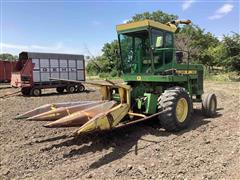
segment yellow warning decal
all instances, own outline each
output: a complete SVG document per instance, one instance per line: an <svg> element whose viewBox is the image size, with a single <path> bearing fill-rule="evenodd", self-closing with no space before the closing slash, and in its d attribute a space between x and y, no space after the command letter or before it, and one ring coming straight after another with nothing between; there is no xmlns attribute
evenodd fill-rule
<svg viewBox="0 0 240 180"><path fill-rule="evenodd" d="M176 73L179 74L197 74L197 71L195 70L176 70Z"/></svg>

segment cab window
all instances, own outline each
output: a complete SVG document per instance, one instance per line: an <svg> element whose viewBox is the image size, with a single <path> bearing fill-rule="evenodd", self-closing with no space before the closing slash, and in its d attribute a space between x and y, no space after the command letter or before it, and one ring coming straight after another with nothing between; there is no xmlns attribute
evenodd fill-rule
<svg viewBox="0 0 240 180"><path fill-rule="evenodd" d="M162 48L164 44L162 43L164 42L163 39L163 32L158 30L152 30L152 37L153 47L156 48Z"/></svg>
<svg viewBox="0 0 240 180"><path fill-rule="evenodd" d="M165 37L165 47L168 48L174 47L173 46L173 37L172 33L170 33L166 32Z"/></svg>

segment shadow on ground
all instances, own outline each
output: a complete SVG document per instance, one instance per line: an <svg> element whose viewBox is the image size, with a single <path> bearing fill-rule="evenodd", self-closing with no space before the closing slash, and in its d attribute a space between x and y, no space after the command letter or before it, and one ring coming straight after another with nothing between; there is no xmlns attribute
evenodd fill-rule
<svg viewBox="0 0 240 180"><path fill-rule="evenodd" d="M164 137L169 136L173 134L178 137L187 132L195 130L204 125L209 123L212 119L206 119L202 114L200 110L194 110L193 117L192 116L193 121L188 128L179 132L174 133L168 132L162 129L154 121L143 122L131 125L126 127L113 130L109 132L101 133L97 133L86 135L79 137L73 137L61 136L40 141L38 142L40 143L58 140L59 139L68 139L60 143L51 145L51 146L42 150L44 151L49 151L54 148L60 148L65 146L67 147L76 145L80 148L72 150L68 153L63 155L63 158L69 158L82 155L91 152L93 153L104 150L110 150L111 152L105 155L101 158L90 165L90 169L98 168L111 162L121 158L128 154L130 152L134 151L137 156L139 150L143 149L157 143L159 143L162 141L156 141L146 140L142 138L145 135L152 135L158 137ZM138 148L138 140L148 141L150 144L142 148ZM219 108L216 117L222 116L219 112L223 108Z"/></svg>
<svg viewBox="0 0 240 180"><path fill-rule="evenodd" d="M41 96L40 97L56 96L65 96L70 94L66 92L61 93L55 92L46 92L48 93L42 92ZM90 90L86 90L82 92L71 93L73 94L77 94L86 93L95 92L95 90L91 89ZM35 97L33 96L25 96L20 93L18 96L31 97Z"/></svg>

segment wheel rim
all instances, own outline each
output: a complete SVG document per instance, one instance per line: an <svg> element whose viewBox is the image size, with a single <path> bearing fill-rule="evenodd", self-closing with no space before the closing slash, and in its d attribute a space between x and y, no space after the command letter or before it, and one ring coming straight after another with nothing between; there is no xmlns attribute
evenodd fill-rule
<svg viewBox="0 0 240 180"><path fill-rule="evenodd" d="M81 92L84 91L84 87L82 86L80 86L79 89Z"/></svg>
<svg viewBox="0 0 240 180"><path fill-rule="evenodd" d="M75 90L75 89L73 86L69 88L69 89L72 94Z"/></svg>
<svg viewBox="0 0 240 180"><path fill-rule="evenodd" d="M180 122L184 122L187 116L188 112L188 104L186 99L184 98L180 98L177 103L176 108L176 116L178 121Z"/></svg>
<svg viewBox="0 0 240 180"><path fill-rule="evenodd" d="M214 113L216 108L216 103L214 99L213 98L211 99L210 108L211 112Z"/></svg>
<svg viewBox="0 0 240 180"><path fill-rule="evenodd" d="M34 91L34 95L37 96L41 95L40 94L40 90L39 89L35 89Z"/></svg>

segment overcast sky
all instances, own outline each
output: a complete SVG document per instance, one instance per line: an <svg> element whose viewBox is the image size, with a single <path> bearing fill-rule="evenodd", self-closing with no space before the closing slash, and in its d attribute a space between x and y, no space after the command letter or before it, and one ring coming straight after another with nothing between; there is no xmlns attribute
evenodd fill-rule
<svg viewBox="0 0 240 180"><path fill-rule="evenodd" d="M108 1L110 0L98 1L76 1L43 1L39 0L35 1L0 0L1 24L0 53L6 52L14 54L18 54L22 51L69 53L89 55L89 51L95 55L100 55L103 44L116 39L116 32L115 28L116 24L120 24L129 19L135 14L147 11L153 11L160 10L164 12L177 15L182 19L191 19L193 22L221 39L223 34L229 34L233 31L239 33L239 20L240 8L238 0L227 1L217 0L209 0L199 1L195 0L181 1L159 1L143 0L145 1L130 0Z"/></svg>

